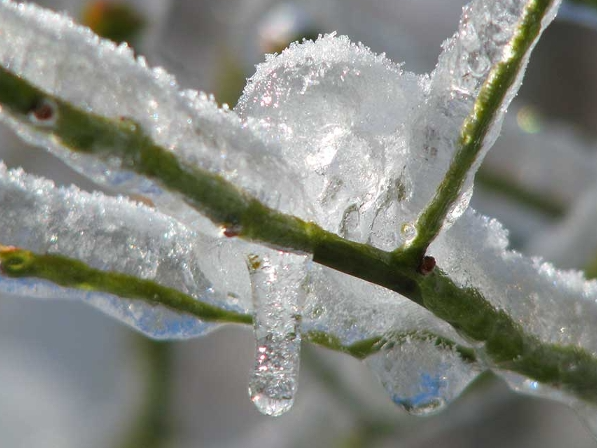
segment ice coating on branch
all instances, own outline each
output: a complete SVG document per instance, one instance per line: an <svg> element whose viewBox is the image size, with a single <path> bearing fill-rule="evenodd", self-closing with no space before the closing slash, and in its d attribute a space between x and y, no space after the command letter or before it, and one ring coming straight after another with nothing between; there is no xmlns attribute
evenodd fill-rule
<svg viewBox="0 0 597 448"><path fill-rule="evenodd" d="M217 270L212 267L213 260L226 257L226 249L219 247L218 241L189 230L174 220L149 208L121 198L110 198L98 193L90 194L74 188L57 188L49 181L25 174L20 170L8 170L0 163L0 244L12 245L39 253L62 254L82 261L94 268L120 272L155 281L163 285L175 288L204 302L242 312L250 310L251 304L241 300L249 296L246 286L249 280L241 259L226 259ZM45 298L72 298L87 302L147 334L156 338L184 338L202 335L216 326L202 322L195 317L178 313L165 308L109 295L81 290L68 290L37 279L16 279L0 276L0 292L14 295ZM234 270L237 281L233 282L226 278L228 270ZM240 281L244 272L245 282Z"/></svg>
<svg viewBox="0 0 597 448"><path fill-rule="evenodd" d="M395 341L388 342L380 352L367 358L365 362L377 375L395 403L414 415L429 415L443 410L448 403L459 396L462 392L479 374L482 370L473 361L465 359L455 348L436 343L433 339L414 333L400 337Z"/></svg>
<svg viewBox="0 0 597 448"><path fill-rule="evenodd" d="M431 75L427 101L419 110L419 114L410 144L413 148L413 157L409 159L408 171L415 177L427 178L430 183L429 196L420 197L424 203L428 202L437 188L454 154L461 145L461 129L466 117L483 112L476 107L476 102L483 99L478 96L483 86L492 81L497 65L512 57L514 35L522 21L525 9L532 6L531 1L515 0L491 2L476 0L464 6L458 30L453 37L445 42L435 70ZM507 108L518 91L533 46L523 56L523 63L512 86L507 91L484 137L481 149L475 159L473 168L468 171L465 181L460 190L460 198L452 208L444 225L445 230L466 210L472 195L473 178L485 155L498 137ZM555 15L559 2L554 0L542 24L542 31Z"/></svg>
<svg viewBox="0 0 597 448"><path fill-rule="evenodd" d="M280 156L284 158L293 171L300 174L308 199L314 204L317 223L329 230L356 241L367 242L382 248L393 249L403 242L401 226L420 211L411 200L418 190L426 188L424 182L411 176L405 167L410 154L409 142L413 116L422 101L424 80L412 74L406 73L382 55L375 55L366 47L352 43L345 37L326 35L315 42L307 41L300 45L294 44L280 55L268 57L266 62L258 66L256 74L251 78L236 109L249 125L255 127L263 140L279 143Z"/></svg>
<svg viewBox="0 0 597 448"><path fill-rule="evenodd" d="M302 327L303 335L313 332L322 331L337 338L346 346L373 338L384 337L376 346L381 345L378 351L365 358L365 362L377 377L395 402L412 413L421 415L438 411L459 395L462 391L484 368L482 364L462 354L467 350L473 351L468 342L462 339L454 329L428 311L399 295L388 290L315 264L309 272L307 303L304 310ZM442 338L456 343L463 353L441 342Z"/></svg>
<svg viewBox="0 0 597 448"><path fill-rule="evenodd" d="M309 269L309 276L307 300L303 314L303 332L323 330L339 339L343 344L348 345L373 337L377 337L395 332L406 333L424 328L439 336L463 343L454 329L428 311L409 300L387 289L319 265L315 264Z"/></svg>
<svg viewBox="0 0 597 448"><path fill-rule="evenodd" d="M255 361L249 380L249 394L252 401L261 413L272 416L280 416L292 407L298 383L301 337L300 327L302 308L304 300L305 266L306 257L259 248L257 252L250 255L248 260L253 294L254 312L254 330L256 342Z"/></svg>
<svg viewBox="0 0 597 448"><path fill-rule="evenodd" d="M597 282L586 281L582 273L577 271L559 271L552 265L538 258L530 258L508 249L507 234L497 221L478 215L469 209L445 236L441 236L430 248L438 263L454 281L462 285L476 288L495 308L504 310L529 333L548 343L580 347L589 353L597 354L597 333L594 329L597 324Z"/></svg>
<svg viewBox="0 0 597 448"><path fill-rule="evenodd" d="M244 189L271 207L305 216L305 202L293 175L279 158L274 157L250 129L242 125L233 112L218 108L212 97L193 91L180 91L174 78L160 68L150 69L143 58L135 59L132 50L125 45L116 47L112 42L100 39L87 29L76 25L68 18L33 5L13 3L9 0L1 0L0 5L0 28L2 32L0 43L0 65L26 79L41 89L86 111L117 120L130 119L137 123L158 145L175 152L185 163L217 173ZM118 159L101 160L89 155L72 153L51 136L52 126L34 128L21 117L11 117L5 108L0 117L31 143L47 147L83 174L102 184L115 187L120 191L135 192L151 198L157 207L187 223L205 225L200 216L182 202L153 183L121 168Z"/></svg>
<svg viewBox="0 0 597 448"><path fill-rule="evenodd" d="M561 271L539 258L530 258L508 249L508 239L506 233L497 221L478 215L469 209L450 230L440 236L430 247L438 263L452 279L462 286L475 288L496 310L504 310L526 333L546 343L569 349L578 349L590 356L597 355L597 281L587 281L580 271ZM597 430L597 410L594 405L566 392L563 388L556 388L490 364L489 368L504 378L513 390L559 401L579 410L580 414L587 420L593 431ZM565 371L574 372L579 366L563 363L557 367Z"/></svg>
<svg viewBox="0 0 597 448"><path fill-rule="evenodd" d="M431 77L417 77L359 44L353 44L345 37L326 35L313 42L292 45L280 55L268 57L249 81L236 109L248 125L255 128L264 141L279 143L281 155L295 172L300 173L308 198L314 203L317 222L325 228L351 240L368 243L387 250L395 248L413 239L414 222L435 195L454 157L462 149L461 130L466 118L477 112L475 101L483 85L490 82L498 64L511 58L512 41L527 3L520 1L490 3L475 1L465 8L458 33L446 43L437 66ZM472 179L486 152L496 139L507 107L518 88L525 67L524 63L512 86L505 94L498 111L485 136L474 136L483 139L482 146L459 191L459 199L452 207L443 226L447 229L464 211L470 202ZM523 56L525 63L530 52Z"/></svg>

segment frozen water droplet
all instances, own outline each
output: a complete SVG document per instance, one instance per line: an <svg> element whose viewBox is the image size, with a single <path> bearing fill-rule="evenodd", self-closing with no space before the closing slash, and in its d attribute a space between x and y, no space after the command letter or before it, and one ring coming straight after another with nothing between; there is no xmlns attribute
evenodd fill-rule
<svg viewBox="0 0 597 448"><path fill-rule="evenodd" d="M292 406L298 382L300 348L301 338L299 329L303 290L305 257L265 250L258 255L253 255L248 259L252 285L254 306L254 329L256 341L255 362L250 378L249 391L251 399L261 413L272 416L278 416L288 411Z"/></svg>
<svg viewBox="0 0 597 448"><path fill-rule="evenodd" d="M465 211L468 207L473 193L473 189L472 185L468 189L463 192L457 202L453 206L447 216L444 225L446 228L451 226Z"/></svg>
<svg viewBox="0 0 597 448"><path fill-rule="evenodd" d="M478 54L471 54L469 58L469 67L472 75L476 77L481 77L485 75L490 67L491 63L489 59L485 55L477 53Z"/></svg>
<svg viewBox="0 0 597 448"><path fill-rule="evenodd" d="M279 339L275 337L265 338L257 341L255 365L250 379L249 392L252 401L263 414L271 416L279 416L288 411L292 407L297 386L298 372L298 360L300 341L300 337L296 336L286 339Z"/></svg>
<svg viewBox="0 0 597 448"><path fill-rule="evenodd" d="M401 232L402 236L406 243L410 242L416 237L417 233L416 227L411 223L407 223L403 223L402 227L401 228Z"/></svg>
<svg viewBox="0 0 597 448"><path fill-rule="evenodd" d="M422 416L431 415L441 411L446 405L446 401L440 397L428 396L426 392L423 392L421 396L411 397L401 402L396 396L393 401L400 405L408 412L412 415ZM431 388L436 387L440 384L438 378L425 377L423 381L427 381Z"/></svg>
<svg viewBox="0 0 597 448"><path fill-rule="evenodd" d="M476 364L463 359L457 351L450 347L439 344L432 338L407 335L396 338L395 342L388 343L380 352L369 357L365 361L377 375L394 402L410 413L416 415L426 415L438 412L446 406L448 402L460 395L464 388L481 372Z"/></svg>

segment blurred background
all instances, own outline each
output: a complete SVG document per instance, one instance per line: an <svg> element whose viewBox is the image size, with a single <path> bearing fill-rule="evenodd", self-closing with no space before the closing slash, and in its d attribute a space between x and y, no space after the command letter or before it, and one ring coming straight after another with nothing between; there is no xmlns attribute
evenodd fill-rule
<svg viewBox="0 0 597 448"><path fill-rule="evenodd" d="M254 408L247 395L248 374L254 360L251 329L229 325L203 338L180 342L152 342L97 311L80 303L31 301L0 296L0 446L9 448L258 447L511 447L595 447L597 443L574 412L560 404L517 395L494 376L483 376L443 413L428 418L413 417L394 405L365 365L349 357L310 346L304 346L299 394L294 409L281 418L265 418ZM161 65L176 75L182 87L213 92L217 100L233 107L244 85L266 53L279 52L293 41L335 30L404 65L405 70L421 73L433 70L442 42L455 31L464 0L135 0L125 1L49 0L37 3L68 14L110 39L127 42L153 65ZM530 254L545 255L564 268L587 269L588 276L595 276L597 241L585 251L559 250L559 236L575 234L570 222L580 200L597 179L597 12L567 4L559 19L547 31L534 53L521 93L511 108L503 133L478 174L472 204L480 212L499 219L509 229L513 248ZM22 166L29 172L50 177L63 186L74 183L89 191L99 188L40 150L26 147L7 130L0 127L0 157L10 167Z"/></svg>

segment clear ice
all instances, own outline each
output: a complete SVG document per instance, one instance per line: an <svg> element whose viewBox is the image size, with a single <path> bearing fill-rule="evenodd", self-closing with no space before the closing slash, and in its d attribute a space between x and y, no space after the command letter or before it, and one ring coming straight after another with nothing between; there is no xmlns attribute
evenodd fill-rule
<svg viewBox="0 0 597 448"><path fill-rule="evenodd" d="M120 272L155 281L163 285L177 289L207 303L246 313L251 309L251 303L242 302L249 294L240 282L230 282L226 277L229 270L234 270L237 277L248 279L243 261L225 258L227 248L219 246L219 241L190 230L175 220L150 208L125 199L108 197L98 193L86 193L74 187L57 189L50 181L26 174L19 170L9 170L0 162L0 244L10 244L40 253L51 252L75 258L97 269ZM14 279L0 276L0 293L45 298L73 298L92 304L108 314L136 328L146 334L159 339L186 338L202 335L216 328L217 324L201 322L193 316L183 315L168 309L100 293L65 289L44 281L29 279ZM229 300L230 295L240 298L235 304ZM216 260L220 266L217 271L211 266Z"/></svg>
<svg viewBox="0 0 597 448"><path fill-rule="evenodd" d="M388 343L379 353L372 355L365 360L366 364L375 372L395 403L413 415L429 415L443 410L448 403L459 396L462 392L479 374L483 370L475 363L462 358L456 349L438 344L432 338L414 333L396 339Z"/></svg>
<svg viewBox="0 0 597 448"><path fill-rule="evenodd" d="M249 128L241 124L236 114L218 107L213 98L204 93L180 90L174 77L161 68L150 69L143 57L135 58L132 48L100 39L88 29L75 24L67 17L31 4L18 4L8 0L1 0L0 5L0 28L3 34L0 49L0 65L25 78L41 89L89 112L117 120L126 119L139 126L154 142L174 152L186 163L218 174L244 189L271 207L306 217L305 201L295 175ZM219 230L180 198L148 179L135 174L120 166L120 160L76 153L65 148L49 133L51 126L35 126L14 118L5 110L0 110L0 119L13 128L29 143L46 148L77 170L97 183L127 194L135 193L150 199L157 208L192 227L198 226L216 236ZM101 89L88 87L101 85Z"/></svg>
<svg viewBox="0 0 597 448"><path fill-rule="evenodd" d="M298 383L301 337L300 325L302 308L304 300L305 266L305 256L260 249L249 256L248 261L252 287L254 308L254 330L256 343L255 356L255 363L251 372L249 383L249 394L252 401L261 413L272 416L280 416L292 408Z"/></svg>

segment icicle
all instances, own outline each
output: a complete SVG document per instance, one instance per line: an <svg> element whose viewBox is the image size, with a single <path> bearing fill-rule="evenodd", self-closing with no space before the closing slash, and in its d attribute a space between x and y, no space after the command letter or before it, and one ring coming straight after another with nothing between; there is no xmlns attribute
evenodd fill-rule
<svg viewBox="0 0 597 448"><path fill-rule="evenodd" d="M301 337L299 329L301 304L303 296L304 270L305 257L292 254L264 250L258 255L253 255L249 257L254 306L254 329L256 341L255 363L250 377L249 392L251 399L261 413L272 416L280 416L292 407L298 382Z"/></svg>

